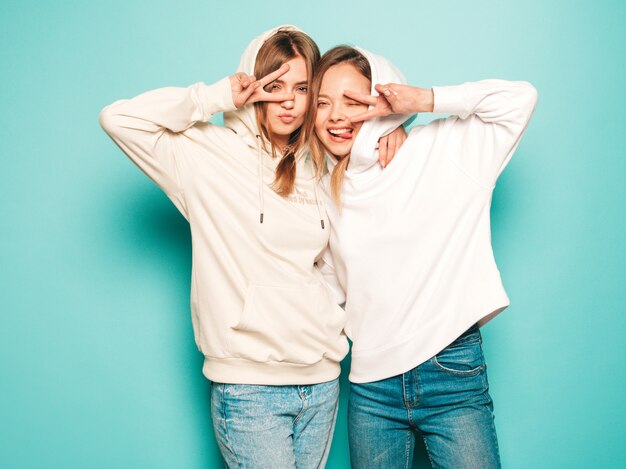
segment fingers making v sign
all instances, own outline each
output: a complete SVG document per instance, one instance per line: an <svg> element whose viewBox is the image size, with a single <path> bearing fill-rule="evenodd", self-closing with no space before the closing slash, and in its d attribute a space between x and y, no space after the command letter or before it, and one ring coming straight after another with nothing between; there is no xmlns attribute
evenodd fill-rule
<svg viewBox="0 0 626 469"><path fill-rule="evenodd" d="M265 90L266 86L276 80L289 71L289 65L283 64L279 69L258 80L253 76L240 72L230 77L232 95L234 106L239 107L256 102L281 102L295 99L293 93L272 93Z"/></svg>
<svg viewBox="0 0 626 469"><path fill-rule="evenodd" d="M359 122L378 117L383 117L392 114L413 114L419 112L432 112L434 99L433 98L432 90L394 83L384 84L376 84L375 89L379 94L378 96L367 95L346 90L344 94L348 97L361 103L366 104L372 108L363 113L350 117L351 122Z"/></svg>

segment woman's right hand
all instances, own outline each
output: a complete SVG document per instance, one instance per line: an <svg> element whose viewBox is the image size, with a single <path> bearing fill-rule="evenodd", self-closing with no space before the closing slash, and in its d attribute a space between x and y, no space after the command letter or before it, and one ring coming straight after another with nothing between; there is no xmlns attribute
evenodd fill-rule
<svg viewBox="0 0 626 469"><path fill-rule="evenodd" d="M229 77L230 79L233 102L237 108L251 103L264 101L265 102L281 102L295 99L294 93L272 93L265 90L266 86L280 77L289 71L289 65L283 64L279 69L258 80L253 76L248 75L242 72L237 73Z"/></svg>

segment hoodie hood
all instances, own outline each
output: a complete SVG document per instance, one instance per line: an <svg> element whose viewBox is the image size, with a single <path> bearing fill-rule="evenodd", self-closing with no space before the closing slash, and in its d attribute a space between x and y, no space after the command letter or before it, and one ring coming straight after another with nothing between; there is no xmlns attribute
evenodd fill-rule
<svg viewBox="0 0 626 469"><path fill-rule="evenodd" d="M378 140L388 134L407 121L412 120L415 116L394 114L384 117L375 118L364 122L356 138L351 150L350 159L346 173L347 178L363 173L371 169L378 169ZM369 61L372 77L371 94L377 96L374 86L378 84L393 83L406 84L406 80L402 73L389 61L385 58L358 47L354 47ZM329 155L329 168L331 172L337 162L335 158Z"/></svg>
<svg viewBox="0 0 626 469"><path fill-rule="evenodd" d="M259 220L262 225L264 219L264 167L274 169L281 159L269 157L262 149L262 137L258 128L253 104L248 104L235 110L224 113L224 126L236 132L239 137L251 148L256 149L258 160L258 183L259 205ZM257 56L264 42L281 30L304 32L297 27L290 25L283 25L271 29L263 33L252 40L242 55L237 72L242 72L253 76ZM298 172L301 172L307 160L303 156L306 152L302 149L295 155ZM324 228L324 222L317 194L317 185L313 184L316 204L322 230Z"/></svg>
<svg viewBox="0 0 626 469"><path fill-rule="evenodd" d="M224 125L233 130L252 148L258 148L257 136L261 134L258 128L253 104L249 104L235 110L224 113ZM248 75L254 75L254 69L258 53L264 42L280 30L289 30L303 32L298 28L291 25L282 25L266 31L252 40L242 55L237 71L245 73Z"/></svg>

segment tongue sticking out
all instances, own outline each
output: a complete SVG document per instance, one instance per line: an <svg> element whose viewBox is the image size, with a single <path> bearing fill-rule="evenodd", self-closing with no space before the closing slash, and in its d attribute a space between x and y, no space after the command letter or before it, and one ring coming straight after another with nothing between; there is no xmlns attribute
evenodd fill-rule
<svg viewBox="0 0 626 469"><path fill-rule="evenodd" d="M352 138L352 130L347 130L340 133L336 134L332 132L328 132L335 138L347 140L348 140Z"/></svg>

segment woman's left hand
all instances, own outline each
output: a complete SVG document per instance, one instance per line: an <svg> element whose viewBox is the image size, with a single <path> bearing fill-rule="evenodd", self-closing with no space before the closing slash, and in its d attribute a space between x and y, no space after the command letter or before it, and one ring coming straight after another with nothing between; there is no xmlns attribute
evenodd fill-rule
<svg viewBox="0 0 626 469"><path fill-rule="evenodd" d="M376 84L375 89L379 94L378 96L367 95L347 90L343 94L349 98L369 106L373 106L373 108L363 113L350 117L350 121L357 122L368 120L377 117L383 117L392 114L412 114L420 112L433 112L434 98L432 89L428 89L393 83L383 85L381 84Z"/></svg>
<svg viewBox="0 0 626 469"><path fill-rule="evenodd" d="M389 134L379 139L379 164L384 168L392 161L396 154L407 138L407 134L403 126L400 126Z"/></svg>

